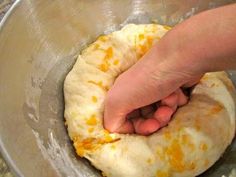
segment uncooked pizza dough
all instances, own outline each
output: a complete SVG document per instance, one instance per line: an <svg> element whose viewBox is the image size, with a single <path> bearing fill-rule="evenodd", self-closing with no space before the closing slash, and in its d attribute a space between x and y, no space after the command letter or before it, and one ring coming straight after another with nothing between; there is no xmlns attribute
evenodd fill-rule
<svg viewBox="0 0 236 177"><path fill-rule="evenodd" d="M87 159L97 168L101 170L103 175L111 177L193 177L203 172L215 163L220 157L232 140L235 133L235 88L225 72L207 73L193 90L188 104L178 109L169 125L163 128L159 131L149 136L110 133L104 129L102 124L104 105L104 100L107 92L114 82L116 77L137 62L155 42L159 41L160 39L170 28L156 24L140 25L129 24L119 31L114 32L108 35L101 36L92 44L80 54L73 68L66 77L64 85L65 105L65 115L69 136L73 140L76 151L78 155Z"/></svg>

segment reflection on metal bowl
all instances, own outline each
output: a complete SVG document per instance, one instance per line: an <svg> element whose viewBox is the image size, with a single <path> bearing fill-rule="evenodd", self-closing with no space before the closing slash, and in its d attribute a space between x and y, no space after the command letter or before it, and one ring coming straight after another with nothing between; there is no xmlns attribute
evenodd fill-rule
<svg viewBox="0 0 236 177"><path fill-rule="evenodd" d="M234 2L233 0L141 0L72 0L50 1L36 0L22 0L17 2L2 22L0 33L0 140L1 151L16 175L29 177L74 176L100 176L99 172L90 166L88 162L76 156L68 136L64 125L63 110L63 83L65 76L71 68L79 51L101 34L110 32L121 28L124 24L131 23L148 23L155 22L172 26L193 15L201 11ZM236 141L228 148L228 149L221 160L220 160L202 176L211 177L225 175L227 176L232 169L236 167ZM235 72L231 72L231 76L236 84L236 76Z"/></svg>

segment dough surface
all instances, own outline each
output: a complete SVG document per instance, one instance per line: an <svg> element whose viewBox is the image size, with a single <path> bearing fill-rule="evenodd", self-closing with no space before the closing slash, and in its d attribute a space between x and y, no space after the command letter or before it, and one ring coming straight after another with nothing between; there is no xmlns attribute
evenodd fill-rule
<svg viewBox="0 0 236 177"><path fill-rule="evenodd" d="M73 142L78 155L87 159L98 169L102 171L104 176L113 177L193 177L205 171L217 161L231 142L235 134L235 88L225 72L207 73L193 90L188 104L178 109L170 123L159 131L149 136L132 135L111 133L103 129L102 122L105 96L117 76L126 70L139 60L154 43L159 41L162 36L170 29L168 27L155 24L141 25L129 24L119 31L114 32L105 36L101 36L92 44L82 51L72 69L67 76L64 83L65 109L65 117L69 135Z"/></svg>

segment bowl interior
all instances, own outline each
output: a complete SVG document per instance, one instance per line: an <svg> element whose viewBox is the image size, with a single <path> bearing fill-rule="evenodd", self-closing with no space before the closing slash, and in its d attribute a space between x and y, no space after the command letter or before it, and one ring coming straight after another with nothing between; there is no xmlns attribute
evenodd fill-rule
<svg viewBox="0 0 236 177"><path fill-rule="evenodd" d="M70 70L74 63L79 52L90 43L96 39L99 35L108 33L119 29L126 24L131 23L159 23L173 26L185 19L199 12L226 4L236 2L231 0L184 0L180 1L176 0L103 0L94 0L37 1L29 0L27 1L19 1L11 12L2 24L0 34L0 101L0 145L2 152L15 174L22 176L48 177L55 176L100 176L99 172L90 166L87 161L78 157L75 153L66 131L63 114L64 109L63 90L63 82L66 75ZM236 167L236 141L227 149L223 157L211 168L201 176L211 177L224 175L228 175L231 170ZM236 74L232 71L230 75L236 84Z"/></svg>

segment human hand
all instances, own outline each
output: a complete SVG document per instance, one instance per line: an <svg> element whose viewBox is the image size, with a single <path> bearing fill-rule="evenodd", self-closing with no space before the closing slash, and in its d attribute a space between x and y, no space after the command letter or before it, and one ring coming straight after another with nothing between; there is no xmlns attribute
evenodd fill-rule
<svg viewBox="0 0 236 177"><path fill-rule="evenodd" d="M181 106L187 103L187 99L180 87L184 86L189 87L195 84L199 79L201 75L195 75L187 70L179 70L182 66L177 62L169 61L160 56L157 55L158 51L158 44L155 45L141 60L128 70L118 77L113 86L109 91L105 103L104 125L110 132L127 133L135 133L143 135L147 135L152 133L164 126L170 121L171 117L176 110L178 106ZM155 57L152 56L156 53Z"/></svg>
<svg viewBox="0 0 236 177"><path fill-rule="evenodd" d="M167 125L175 111L177 110L177 107L182 106L187 103L188 98L183 93L181 89L177 89L177 90L165 98L160 101L150 105L137 109L131 113L125 118L133 124L130 129L121 129L123 128L118 129L119 132L124 133L132 133L134 132L138 134L144 135L148 135Z"/></svg>
<svg viewBox="0 0 236 177"><path fill-rule="evenodd" d="M105 103L104 122L104 127L112 132L127 133L135 133L146 135L154 132L167 123L175 110L175 106L180 106L186 103L187 99L183 94L179 88L186 86L188 87L194 85L205 72L217 71L231 69L236 69L236 22L235 18L236 14L236 3L229 5L214 9L209 10L194 16L176 26L169 32L138 62L128 70L119 76L108 93ZM127 115L131 112L139 108L146 109L150 109L150 107L144 107L161 100L159 107L156 110L152 108L153 114L149 119L142 119L147 115L143 114L136 114L137 117L133 120L127 119Z"/></svg>

